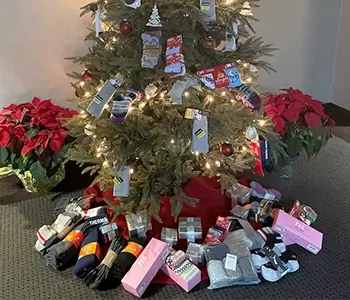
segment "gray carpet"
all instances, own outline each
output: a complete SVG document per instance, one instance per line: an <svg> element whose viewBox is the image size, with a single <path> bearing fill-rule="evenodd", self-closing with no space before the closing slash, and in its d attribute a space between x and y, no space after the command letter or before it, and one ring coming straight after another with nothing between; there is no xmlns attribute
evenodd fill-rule
<svg viewBox="0 0 350 300"><path fill-rule="evenodd" d="M334 138L320 156L309 162L302 157L295 163L295 174L292 179L282 180L269 176L259 181L281 190L286 199L298 199L312 206L320 215L315 227L324 232L324 249L316 256L298 247L293 246L299 257L301 268L299 272L288 275L278 283L264 283L257 286L235 287L214 291L206 291L206 283L202 284L193 292L187 294L177 286L152 286L146 293L145 298L164 299L320 299L350 299L350 220L348 216L350 209L350 188L349 184L350 172L350 144L339 139ZM33 250L36 230L43 224L49 224L52 220L51 213L53 204L48 197L42 197L28 194L16 201L17 197L13 182L3 179L0 183L0 268L1 272L0 283L0 300L58 300L135 299L120 287L114 290L106 292L91 291L73 276L72 270L57 272L47 268L41 259ZM15 202L9 204L9 197Z"/></svg>

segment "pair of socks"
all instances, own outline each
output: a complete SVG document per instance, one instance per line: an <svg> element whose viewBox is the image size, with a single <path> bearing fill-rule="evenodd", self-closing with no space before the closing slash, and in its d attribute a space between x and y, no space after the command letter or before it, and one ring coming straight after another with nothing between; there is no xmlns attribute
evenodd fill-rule
<svg viewBox="0 0 350 300"><path fill-rule="evenodd" d="M287 274L295 272L299 269L299 265L296 254L295 254L289 250L284 251L280 256L269 247L265 247L261 250L253 251L252 255L252 259L254 266L261 274L264 279L270 282L275 282L279 280Z"/></svg>
<svg viewBox="0 0 350 300"><path fill-rule="evenodd" d="M282 238L282 236L278 233L274 232L271 227L264 227L264 228L257 230L257 231L264 240L265 241L265 245L263 246L267 246L270 248L279 256L281 256L281 254L287 250Z"/></svg>

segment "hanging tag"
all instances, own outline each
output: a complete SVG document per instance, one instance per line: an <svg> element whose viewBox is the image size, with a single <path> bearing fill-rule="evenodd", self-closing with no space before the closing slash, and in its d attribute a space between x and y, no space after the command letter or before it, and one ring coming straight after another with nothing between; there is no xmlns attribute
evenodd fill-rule
<svg viewBox="0 0 350 300"><path fill-rule="evenodd" d="M114 188L113 195L119 197L125 197L129 196L130 184L130 167L128 166L124 166L126 167L123 167L118 170L118 174L114 179Z"/></svg>
<svg viewBox="0 0 350 300"><path fill-rule="evenodd" d="M201 0L200 3L200 7L203 17L203 21L206 23L216 21L216 15L215 4L215 0Z"/></svg>
<svg viewBox="0 0 350 300"><path fill-rule="evenodd" d="M99 9L96 12L95 10L94 17L95 27L96 33L96 37L99 37L101 32L103 32L102 23L101 19L100 14L101 13Z"/></svg>
<svg viewBox="0 0 350 300"><path fill-rule="evenodd" d="M196 120L201 120L202 116L201 111L200 111L196 109L187 108L185 112L185 119L189 119L193 120L198 119Z"/></svg>
<svg viewBox="0 0 350 300"><path fill-rule="evenodd" d="M238 27L238 22L233 22L232 25L233 30L233 34L229 32L226 32L226 44L225 51L236 51L237 49L237 45Z"/></svg>
<svg viewBox="0 0 350 300"><path fill-rule="evenodd" d="M209 152L209 148L208 127L208 123L207 116L202 116L200 120L196 119L195 118L193 127L192 144L192 152L207 153Z"/></svg>
<svg viewBox="0 0 350 300"><path fill-rule="evenodd" d="M228 270L236 271L237 263L237 257L238 256L234 255L227 253L226 258L225 265L225 269L230 269Z"/></svg>
<svg viewBox="0 0 350 300"><path fill-rule="evenodd" d="M140 7L141 5L141 0L125 0L126 6L136 9Z"/></svg>
<svg viewBox="0 0 350 300"><path fill-rule="evenodd" d="M109 102L115 93L118 87L119 88L124 82L124 81L123 77L119 74L117 74L114 79L108 80L107 80L98 93L97 93L92 101L87 108L87 112L88 112L93 116L97 118L100 118L104 109L105 105Z"/></svg>

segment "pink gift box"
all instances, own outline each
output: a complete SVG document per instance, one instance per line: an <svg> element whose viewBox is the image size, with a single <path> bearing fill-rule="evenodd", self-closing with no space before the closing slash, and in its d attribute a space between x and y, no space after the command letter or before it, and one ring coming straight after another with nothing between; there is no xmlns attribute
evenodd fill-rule
<svg viewBox="0 0 350 300"><path fill-rule="evenodd" d="M157 273L160 269L169 253L169 246L165 243L159 240L152 238L141 254L133 265L129 271L122 280L122 284L125 290L138 297L141 297L144 292L147 288Z"/></svg>
<svg viewBox="0 0 350 300"><path fill-rule="evenodd" d="M278 210L277 216L276 216L272 227L274 231L280 233L290 243L295 243L306 249L314 254L316 254L322 249L323 235L322 233L304 223L281 210Z"/></svg>
<svg viewBox="0 0 350 300"><path fill-rule="evenodd" d="M174 270L171 269L168 265L164 264L161 269L161 270L180 286L182 288L187 292L188 292L193 288L199 283L201 282L201 271L192 263L188 260L186 259L179 267Z"/></svg>

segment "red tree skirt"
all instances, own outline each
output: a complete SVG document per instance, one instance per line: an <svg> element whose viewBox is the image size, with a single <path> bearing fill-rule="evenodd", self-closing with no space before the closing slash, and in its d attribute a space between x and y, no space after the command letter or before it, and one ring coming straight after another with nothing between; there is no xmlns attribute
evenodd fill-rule
<svg viewBox="0 0 350 300"><path fill-rule="evenodd" d="M194 208L185 204L179 216L182 217L200 217L202 222L203 239L204 238L210 227L214 225L218 216L228 217L231 207L231 200L221 193L220 183L218 181L218 177L211 178L205 177L198 177L191 180L183 189L184 192L187 196L199 199L199 201ZM162 204L159 214L164 224L159 223L154 219L151 220L152 224L152 230L149 237L154 237L160 239L161 231L163 227L172 228L176 228L178 227L171 213L170 197L166 196L162 198ZM102 202L106 199L115 203L118 203L113 195L112 189L102 193L97 185L84 190L84 195L95 195L98 202ZM160 271L152 283L169 284L175 284L170 278ZM117 219L117 224L124 236L128 238L128 231L125 216L119 216ZM186 252L187 244L187 240L179 240L176 249ZM206 271L206 268L202 268L202 280L209 278ZM247 184L246 180L241 180L242 184ZM196 242L200 243L203 241L198 241Z"/></svg>

